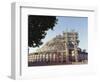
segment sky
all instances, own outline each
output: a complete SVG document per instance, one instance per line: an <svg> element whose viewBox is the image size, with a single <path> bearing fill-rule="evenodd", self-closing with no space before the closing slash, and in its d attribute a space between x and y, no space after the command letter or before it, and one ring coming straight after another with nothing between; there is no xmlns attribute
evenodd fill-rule
<svg viewBox="0 0 100 82"><path fill-rule="evenodd" d="M79 33L79 41L80 39L79 47L82 49L86 49L87 52L88 50L88 18L86 17L76 17L72 16L74 17L68 16L57 16L58 21L53 30L49 30L48 29L47 34L45 38L45 39L42 40L44 44L40 46L40 48L48 41L55 37L55 36L63 33L64 32L69 32L73 30L74 28L74 31ZM30 53L35 52L38 48L38 47L34 48L30 48L29 54Z"/></svg>

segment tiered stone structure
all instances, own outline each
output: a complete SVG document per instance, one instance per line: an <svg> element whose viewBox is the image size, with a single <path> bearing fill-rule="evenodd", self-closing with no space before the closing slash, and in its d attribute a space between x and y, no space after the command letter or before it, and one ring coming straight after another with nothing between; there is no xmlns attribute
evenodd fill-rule
<svg viewBox="0 0 100 82"><path fill-rule="evenodd" d="M73 31L69 32L63 32L63 33L62 35L58 35L54 38L46 43L43 47L37 50L37 52L29 54L28 57L28 62L34 62L32 63L37 62L42 62L57 63L69 63L70 61L70 57L74 57L75 58L75 62L79 61L78 60L78 44L79 42L78 37L78 33Z"/></svg>

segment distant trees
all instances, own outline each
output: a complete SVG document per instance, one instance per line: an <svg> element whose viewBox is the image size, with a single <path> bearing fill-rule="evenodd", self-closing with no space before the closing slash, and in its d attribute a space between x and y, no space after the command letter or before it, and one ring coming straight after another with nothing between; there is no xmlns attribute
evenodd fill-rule
<svg viewBox="0 0 100 82"><path fill-rule="evenodd" d="M88 60L88 51L87 53L86 49L83 49L82 51L81 47L78 52L79 56L78 54L78 61L81 61Z"/></svg>
<svg viewBox="0 0 100 82"><path fill-rule="evenodd" d="M38 47L43 44L42 39L45 38L46 35L48 30L50 29L54 30L53 29L55 25L56 23L57 25L57 20L56 16L43 16L33 15L29 15L28 18L28 46L31 47Z"/></svg>
<svg viewBox="0 0 100 82"><path fill-rule="evenodd" d="M83 49L83 52L86 53L86 49Z"/></svg>

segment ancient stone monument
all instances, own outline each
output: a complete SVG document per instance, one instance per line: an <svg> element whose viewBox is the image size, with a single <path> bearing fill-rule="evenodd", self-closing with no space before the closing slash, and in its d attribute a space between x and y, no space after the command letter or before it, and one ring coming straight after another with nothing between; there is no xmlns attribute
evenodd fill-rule
<svg viewBox="0 0 100 82"><path fill-rule="evenodd" d="M70 62L70 58L74 58L75 62L79 61L78 60L78 46L79 42L78 37L78 32L71 31L69 32L62 32L62 35L58 35L51 40L49 41L40 48L36 51L38 52L34 52L28 55L28 62L42 62L57 63L68 63Z"/></svg>

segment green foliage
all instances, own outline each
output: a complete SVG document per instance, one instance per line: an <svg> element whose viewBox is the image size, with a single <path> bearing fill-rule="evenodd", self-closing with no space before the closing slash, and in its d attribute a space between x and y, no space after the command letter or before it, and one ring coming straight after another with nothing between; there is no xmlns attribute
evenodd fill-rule
<svg viewBox="0 0 100 82"><path fill-rule="evenodd" d="M31 47L38 47L44 43L41 41L44 37L45 39L46 33L47 35L46 31L50 30L49 29L53 30L54 27L57 22L56 16L43 16L33 15L29 15L28 18L28 46Z"/></svg>

